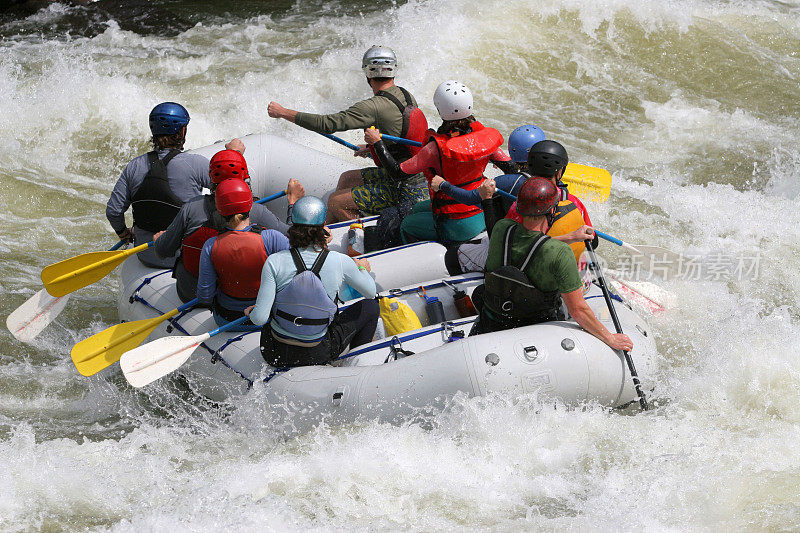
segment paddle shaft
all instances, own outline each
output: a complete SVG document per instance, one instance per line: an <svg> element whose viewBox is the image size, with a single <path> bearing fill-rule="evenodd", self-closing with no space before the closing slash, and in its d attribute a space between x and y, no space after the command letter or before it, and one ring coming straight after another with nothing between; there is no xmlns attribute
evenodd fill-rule
<svg viewBox="0 0 800 533"><path fill-rule="evenodd" d="M321 135L330 139L337 143L347 147L355 151L361 150L359 147L340 138L331 134L329 134L318 132Z"/></svg>
<svg viewBox="0 0 800 533"><path fill-rule="evenodd" d="M254 203L262 204L281 197L286 195L288 193L284 190L277 193L275 193L267 197L258 200Z"/></svg>
<svg viewBox="0 0 800 533"><path fill-rule="evenodd" d="M634 251L638 253L639 251L633 246L624 242L623 241L605 233L594 228L593 228L595 233L601 238L608 241L625 248ZM511 199L515 200L518 198L510 193L501 189L497 188L496 192Z"/></svg>
<svg viewBox="0 0 800 533"><path fill-rule="evenodd" d="M420 142L386 134L381 134L381 138L402 144L419 147L424 145ZM321 133L320 134L334 141L355 151L361 150L359 147L340 138L331 134Z"/></svg>
<svg viewBox="0 0 800 533"><path fill-rule="evenodd" d="M595 229L595 233L600 237L612 243L622 247L628 250L633 251L637 253L640 253L637 248L621 240Z"/></svg>
<svg viewBox="0 0 800 533"><path fill-rule="evenodd" d="M419 147L423 146L423 143L416 141L400 137L390 135L381 133L381 138L402 144L405 144L411 146Z"/></svg>
<svg viewBox="0 0 800 533"><path fill-rule="evenodd" d="M611 299L610 293L606 284L590 240L586 240L585 245L591 260L591 264L590 268L596 272L598 284L599 284L610 313L616 331L619 335L623 333L616 311ZM622 350L633 381L635 389L639 398L639 402L642 409L646 411L649 409L648 403L644 394L641 388L641 384L631 356L629 352Z"/></svg>
<svg viewBox="0 0 800 533"><path fill-rule="evenodd" d="M50 281L51 284L57 283L80 275L103 266L116 262L123 258L147 249L153 245L153 241L149 242L124 251L119 255L96 262L77 269L57 277Z"/></svg>

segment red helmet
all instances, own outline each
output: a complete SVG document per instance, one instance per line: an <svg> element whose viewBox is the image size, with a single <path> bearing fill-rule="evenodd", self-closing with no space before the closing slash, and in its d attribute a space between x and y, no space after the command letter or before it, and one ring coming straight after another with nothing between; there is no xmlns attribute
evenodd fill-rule
<svg viewBox="0 0 800 533"><path fill-rule="evenodd" d="M247 183L240 179L228 179L218 185L214 194L217 211L224 216L229 216L237 214L249 212L253 204L252 192Z"/></svg>
<svg viewBox="0 0 800 533"><path fill-rule="evenodd" d="M242 154L234 150L222 150L214 155L210 160L209 173L212 183L219 184L227 179L232 179L236 178L244 180L249 178L249 174L246 161Z"/></svg>
<svg viewBox="0 0 800 533"><path fill-rule="evenodd" d="M527 180L519 190L517 202L517 212L523 216L539 216L547 214L558 204L560 195L557 187L549 180L541 178L533 178Z"/></svg>

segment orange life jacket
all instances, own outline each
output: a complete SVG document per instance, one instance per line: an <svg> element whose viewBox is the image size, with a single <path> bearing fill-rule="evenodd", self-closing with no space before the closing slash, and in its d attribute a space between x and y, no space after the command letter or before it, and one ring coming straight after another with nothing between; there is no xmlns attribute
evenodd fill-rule
<svg viewBox="0 0 800 533"><path fill-rule="evenodd" d="M555 213L555 216L547 234L552 237L568 234L582 227L585 223L582 215L576 204L568 200L563 200L558 203ZM572 250L577 262L585 249L585 244L581 241L569 245Z"/></svg>
<svg viewBox="0 0 800 533"><path fill-rule="evenodd" d="M437 145L440 157L442 177L451 184L466 190L473 190L479 187L484 178L483 173L489 161L489 157L503 144L503 137L497 129L485 127L478 121L471 123L472 132L454 137L439 134L428 129L428 140L433 139ZM479 207L462 204L452 199L442 191L434 191L429 185L435 173L430 169L423 172L428 180L432 211L436 216L443 216L453 219L460 219L475 215L482 211Z"/></svg>

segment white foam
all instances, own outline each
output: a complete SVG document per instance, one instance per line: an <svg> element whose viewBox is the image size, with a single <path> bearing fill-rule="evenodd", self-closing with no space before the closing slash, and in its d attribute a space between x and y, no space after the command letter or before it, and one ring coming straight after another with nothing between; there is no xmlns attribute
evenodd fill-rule
<svg viewBox="0 0 800 533"><path fill-rule="evenodd" d="M16 38L0 42L0 197L8 207L2 215L5 315L12 299L39 289L38 270L45 263L112 244L101 204L127 160L148 149L147 112L160 100L180 100L192 114L187 144L192 147L250 132L270 131L346 158L348 151L317 135L265 116L268 101L311 112L336 112L369 93L359 68L362 51L372 44L392 45L400 59L399 83L413 91L432 125L439 125L430 98L438 82L453 77L470 85L476 97L476 117L506 134L521 123L536 123L568 147L572 159L614 171L611 200L588 206L596 226L630 242L662 245L679 252L760 256L759 278L655 282L678 295L677 309L653 320L661 355L654 374L656 412L631 416L590 406L575 411L538 403L535 398L454 399L449 411L419 424L397 427L372 423L318 431L287 440L269 418L260 386L240 402L212 407L188 394L178 381L166 380L137 392L113 368L87 380L75 372L67 354L72 343L114 323L115 278L74 294L65 315L30 348L14 342L7 332L0 335L0 525L3 529L86 528L139 531L454 529L542 530L800 529L796 464L799 456L800 390L798 240L798 134L795 102L782 100L771 109L747 98L749 87L732 86L724 94L693 84L686 71L719 77L765 65L749 83L796 95L797 62L789 56L800 38L797 6L790 3L632 0L460 1L412 2L357 14L330 2L319 9L298 4L289 16L206 21L173 38L135 35L113 24L95 38ZM613 260L622 256L604 242L599 251ZM739 64L727 65L709 51L718 50ZM57 5L37 18L60 17ZM344 138L360 142L359 132L347 132Z"/></svg>

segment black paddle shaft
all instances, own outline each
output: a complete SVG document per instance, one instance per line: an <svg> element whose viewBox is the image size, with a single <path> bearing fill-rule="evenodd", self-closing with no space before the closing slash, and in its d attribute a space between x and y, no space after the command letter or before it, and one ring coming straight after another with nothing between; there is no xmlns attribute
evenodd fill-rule
<svg viewBox="0 0 800 533"><path fill-rule="evenodd" d="M606 302L617 333L622 334L623 332L607 286L602 273L594 251L591 244L591 241L587 240L585 244L591 260L590 268L596 272L599 284ZM631 356L628 351L623 351L626 362L633 380L634 386L639 398L640 405L643 410L648 411L649 407L647 400L641 388L641 384Z"/></svg>

